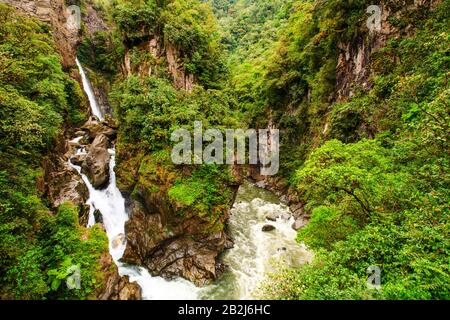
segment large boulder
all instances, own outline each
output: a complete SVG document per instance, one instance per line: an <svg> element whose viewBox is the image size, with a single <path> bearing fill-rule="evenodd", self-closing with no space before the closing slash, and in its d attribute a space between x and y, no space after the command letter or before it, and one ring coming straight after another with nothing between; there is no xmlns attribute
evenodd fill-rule
<svg viewBox="0 0 450 320"><path fill-rule="evenodd" d="M297 231L306 226L309 222L309 218L305 217L300 217L296 219L292 226L293 229Z"/></svg>
<svg viewBox="0 0 450 320"><path fill-rule="evenodd" d="M78 154L76 155L75 155L70 158L70 162L75 165L78 166L82 166L82 165L85 160L87 156L86 154Z"/></svg>
<svg viewBox="0 0 450 320"><path fill-rule="evenodd" d="M86 175L94 188L98 189L104 187L108 184L109 180L109 172L110 174L109 165L111 156L108 149L110 142L106 135L100 133L89 147L89 151L87 155L82 164L82 173Z"/></svg>
<svg viewBox="0 0 450 320"><path fill-rule="evenodd" d="M152 259L147 260L146 267L154 273L162 276L166 278L172 278L181 276L201 286L207 284L216 278L216 259L218 255L217 249L215 249L215 245L210 246L206 239L202 242L192 240L188 236L175 239L170 239L170 244L160 247L158 247L152 255Z"/></svg>
<svg viewBox="0 0 450 320"><path fill-rule="evenodd" d="M130 282L128 276L120 276L110 254L106 253L102 255L100 261L101 269L104 275L105 275L103 283L105 284L101 290L97 294L97 300L140 300L142 299L140 286L136 283Z"/></svg>
<svg viewBox="0 0 450 320"><path fill-rule="evenodd" d="M37 186L41 193L45 195L54 209L58 208L62 204L69 201L73 203L78 209L80 225L87 225L89 213L89 208L86 204L87 200L89 197L89 191L81 177L76 170L69 166L64 154L69 147L67 143L60 143L55 150L55 152L44 158L41 164L43 171L43 175L37 180Z"/></svg>
<svg viewBox="0 0 450 320"><path fill-rule="evenodd" d="M69 166L62 163L54 165L54 163L46 159L43 161L45 173L45 181L47 194L48 198L54 208L59 206L63 203L69 201L76 205L81 205L85 204L89 196L88 190L77 171Z"/></svg>
<svg viewBox="0 0 450 320"><path fill-rule="evenodd" d="M89 119L81 128L84 132L86 132L90 139L94 139L99 135L103 135L107 136L110 140L114 140L116 136L116 131L105 122L100 122L95 116L91 116Z"/></svg>
<svg viewBox="0 0 450 320"><path fill-rule="evenodd" d="M264 225L262 229L263 232L270 232L275 230L276 228L275 226L271 225Z"/></svg>
<svg viewBox="0 0 450 320"><path fill-rule="evenodd" d="M179 277L187 279L199 286L204 286L215 280L224 268L218 261L219 254L225 249L232 247L232 243L223 231L215 232L209 235L205 234L205 223L195 214L186 213L184 217L177 215L167 199L161 192L153 195L146 194L139 201L133 200L130 207L131 215L130 219L126 224L127 247L121 261L135 265L144 266L154 276L161 276L169 279Z"/></svg>
<svg viewBox="0 0 450 320"><path fill-rule="evenodd" d="M304 205L301 203L297 203L292 205L291 206L290 208L293 213L293 217L295 218L295 222L293 223L292 228L297 231L302 228L306 226L309 223L310 219L310 214L306 211L304 209Z"/></svg>

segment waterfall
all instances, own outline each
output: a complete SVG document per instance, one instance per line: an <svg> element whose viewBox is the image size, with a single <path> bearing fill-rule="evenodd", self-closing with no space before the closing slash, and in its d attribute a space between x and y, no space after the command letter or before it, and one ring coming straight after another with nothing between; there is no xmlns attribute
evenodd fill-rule
<svg viewBox="0 0 450 320"><path fill-rule="evenodd" d="M104 121L104 118L98 105L90 82L85 72L78 59L77 57L76 59L76 63L80 73L82 80L84 90L87 95L91 109L92 114L97 117L100 121Z"/></svg>
<svg viewBox="0 0 450 320"><path fill-rule="evenodd" d="M125 206L125 200L116 184L115 165L115 147L108 150L111 155L110 166L110 178L108 188L99 191L93 187L86 175L81 173L81 167L74 165L69 161L69 165L79 172L89 191L89 198L87 203L90 207L89 220L88 226L95 224L94 213L96 209L100 211L109 241L109 251L116 265L121 276L129 276L131 282L135 282L141 287L143 299L168 300L174 299L181 300L208 299L249 299L253 298L252 294L264 276L266 272L271 271L271 260L282 259L290 265L296 265L304 263L310 260L311 256L305 247L295 243L296 232L291 228L293 221L288 207L279 203L279 199L271 193L248 183L244 184L239 190L235 203L231 211L231 217L229 223L231 233L235 244L234 248L226 252L224 256L224 261L230 268L213 284L204 288L198 288L190 282L184 279L166 280L160 277L152 277L145 268L125 264L120 261L126 248L125 226L128 216ZM94 94L82 67L77 60L77 64L82 76L84 88L91 104L92 113L102 120L103 117L96 103ZM266 225L272 225L276 229L271 232L263 232L262 228ZM81 154L86 152L83 148L79 148L76 153ZM78 143L82 137L78 137L70 142ZM274 221L269 221L267 216L271 216Z"/></svg>
<svg viewBox="0 0 450 320"><path fill-rule="evenodd" d="M115 165L115 147L109 150L111 155L110 166L110 178L108 187L103 190L98 190L93 187L86 175L81 173L81 167L74 165L69 161L69 165L74 168L79 172L89 191L89 198L87 203L90 207L89 220L88 226L92 226L95 222L94 214L95 210L99 210L102 216L103 222L109 241L109 251L116 265L121 276L129 276L131 282L135 282L141 287L143 299L168 300L173 299L192 300L197 298L199 289L193 284L183 279L178 279L173 281L169 281L159 277L152 277L147 270L141 267L133 266L125 264L120 261L126 248L125 233L125 224L128 219L128 215L125 206L125 200L122 195L116 184L116 177L114 169ZM95 100L95 97L87 77L77 58L76 62L82 77L84 89L89 99L91 106L92 113L103 121L103 116ZM77 150L78 154L87 152L81 148ZM76 143L80 141L81 136L71 141Z"/></svg>

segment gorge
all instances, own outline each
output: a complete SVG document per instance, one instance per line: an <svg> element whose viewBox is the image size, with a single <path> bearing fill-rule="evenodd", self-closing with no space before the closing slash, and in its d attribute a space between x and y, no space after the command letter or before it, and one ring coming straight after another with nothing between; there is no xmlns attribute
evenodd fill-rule
<svg viewBox="0 0 450 320"><path fill-rule="evenodd" d="M269 299L448 299L450 292L448 273L449 105L448 21L450 4L449 0L383 1L378 5L380 28L372 29L366 24L369 1L261 0L73 0L0 0L0 299L196 300ZM273 176L249 157L244 164L234 152L214 156L227 162L172 161L171 154L177 142L170 138L176 132L195 132L198 122L205 130L241 132L280 132L280 137L268 144L281 149ZM382 270L382 291L368 288L366 270L372 266ZM80 7L81 28L67 21L69 5ZM74 290L65 285L75 267L79 269L81 288Z"/></svg>
<svg viewBox="0 0 450 320"><path fill-rule="evenodd" d="M115 163L115 149L113 144L104 146L111 156L109 161L109 178L107 187L101 190L94 188L89 178L82 171L82 167L72 163L80 161L80 156L87 156L87 151L94 147L97 137L92 144L87 146L79 143L87 137L82 135L68 142L75 146L74 157L69 159L69 165L78 171L89 191L89 198L86 204L90 206L88 226L92 226L98 222L103 224L109 239L109 251L114 260L121 276L128 276L131 282L135 282L141 287L143 299L159 300L176 299L186 300L193 299L249 299L261 280L270 269L270 265L276 262L276 257L288 256L289 261L282 259L291 266L297 266L310 261L312 255L303 247L299 247L295 241L296 233L292 226L294 219L288 207L280 203L276 196L247 182L241 187L231 211L230 223L230 230L234 244L223 260L229 269L220 278L217 282L204 288L198 288L193 284L185 280L179 279L169 281L159 277L152 277L145 268L125 264L120 261L126 248L126 237L125 226L128 216L125 206L125 200L116 184ZM90 122L96 122L98 126L104 118L99 109L89 80L80 63L76 60L83 82L83 86L90 103L92 115ZM263 226L272 225L275 231L263 232ZM94 216L97 210L101 213L101 218Z"/></svg>

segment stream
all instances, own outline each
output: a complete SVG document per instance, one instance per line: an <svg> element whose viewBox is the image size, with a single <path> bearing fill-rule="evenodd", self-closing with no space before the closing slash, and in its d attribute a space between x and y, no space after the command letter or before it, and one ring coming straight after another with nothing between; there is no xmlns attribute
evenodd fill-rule
<svg viewBox="0 0 450 320"><path fill-rule="evenodd" d="M272 193L247 182L240 187L235 203L231 211L231 215L228 226L228 231L235 243L234 248L226 251L220 259L229 267L214 284L200 289L185 279L178 279L170 281L159 277L152 277L145 268L125 264L120 261L126 247L125 238L125 224L128 218L125 206L125 200L117 187L114 169L115 165L115 148L109 149L111 155L110 166L110 182L107 188L102 190L96 190L85 175L81 173L81 167L74 165L69 161L69 165L79 172L89 191L89 198L87 203L90 207L89 220L88 226L95 224L94 211L99 210L102 216L104 225L109 241L109 250L121 276L129 276L131 282L135 282L141 287L143 299L150 300L244 299L253 299L255 290L267 272L273 271L273 262L281 260L289 266L297 266L308 262L311 258L311 254L306 247L295 242L296 232L291 226L294 222L288 207L280 202L278 198ZM82 79L84 89L89 99L92 114L103 120L103 116L96 102L89 79L78 60L76 60ZM263 232L263 227L269 225L275 227L271 232ZM77 154L87 153L83 148L78 148ZM82 137L77 137L70 142L79 142Z"/></svg>

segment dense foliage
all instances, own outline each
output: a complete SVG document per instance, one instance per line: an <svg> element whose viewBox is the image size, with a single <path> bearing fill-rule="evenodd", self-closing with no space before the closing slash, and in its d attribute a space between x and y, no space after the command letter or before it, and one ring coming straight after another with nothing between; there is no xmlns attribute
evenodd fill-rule
<svg viewBox="0 0 450 320"><path fill-rule="evenodd" d="M289 299L450 299L449 253L450 151L449 25L450 1L444 0L430 8L410 1L380 1L391 12L388 21L395 31L386 43L365 58L366 85L352 84L351 93L339 97L337 67L340 55L347 49L374 45L377 35L369 34L366 25L368 1L270 0L101 0L91 2L108 24L108 29L83 38L78 51L83 63L107 81L118 127L117 158L117 184L134 198L148 193L172 204L180 217L196 214L206 222L208 232L224 229L223 218L231 203L235 182L226 166L176 166L170 161L171 132L183 127L192 132L193 121L202 121L204 128L266 127L270 123L281 130L281 177L298 195L311 217L310 223L298 232L298 239L314 251L314 262L296 269L283 269L269 276L261 291L262 298ZM97 260L106 247L104 234L97 228L87 230L78 226L74 208L68 203L52 214L35 188L40 158L50 150L63 124L77 123L84 118L80 86L63 72L46 25L20 16L5 6L0 6L0 295L9 298L90 298L99 284ZM165 50L174 50L179 70L196 77L193 91L178 90L174 84ZM64 283L69 265L82 267L82 291L67 290ZM381 267L381 290L368 289L366 269L371 266Z"/></svg>
<svg viewBox="0 0 450 320"><path fill-rule="evenodd" d="M209 5L197 0L179 0L161 1L157 0L133 1L114 0L100 6L100 12L104 12L111 25L109 32L97 31L93 38L85 37L79 49L80 58L83 63L109 76L116 74L119 66L123 61L126 53L130 53L131 59L130 63L133 70L151 69L160 77L171 78L167 73L168 60L164 57L151 55L144 46L152 38L157 40L157 45L167 50L173 50L180 65L186 74L193 75L200 84L207 88L217 88L227 72L222 55L223 47L220 41L220 36L216 20Z"/></svg>
<svg viewBox="0 0 450 320"><path fill-rule="evenodd" d="M420 9L408 14L402 13L390 23L400 29L413 22L414 32L403 33L372 56L373 86L368 92L363 90L343 102L333 103L334 77L336 61L336 41L351 41L364 33L363 28L364 2L347 8L333 1L313 6L311 2L298 1L301 10L291 16L287 29L282 31L274 62L268 68L265 82L268 104L279 124L288 133L298 125L309 127L303 133L316 140L303 155L307 162L299 161L295 172L291 169L284 173L299 192L307 210L313 212L310 224L298 232L298 240L303 241L317 253L313 263L296 270L286 270L280 274L271 275L263 291L267 297L282 299L450 299L449 252L449 170L450 166L449 131L450 116L448 40L449 2L445 1L433 10ZM382 290L369 290L366 285L366 268L378 265L382 271ZM329 132L323 133L323 119L328 119ZM343 19L328 20L327 11Z"/></svg>
<svg viewBox="0 0 450 320"><path fill-rule="evenodd" d="M62 125L76 123L84 118L83 110L84 106L81 90L77 82L68 77L62 70L59 55L56 51L47 25L21 16L14 10L0 3L0 270L0 298L43 299L53 298L66 299L94 297L96 288L102 285L98 274L100 254L106 251L107 242L104 233L96 227L88 231L78 225L78 212L69 203L60 207L57 213L52 213L36 189L36 179L40 174L39 163L43 155L51 149L58 134L62 133ZM82 290L69 290L64 283L70 275L67 271L70 266L79 266L81 271Z"/></svg>
<svg viewBox="0 0 450 320"><path fill-rule="evenodd" d="M234 102L224 92L213 90L208 90L198 87L191 93L176 90L168 80L152 77L141 79L136 76L130 76L125 81L116 84L111 93L111 97L120 126L119 130L118 159L119 185L123 189L131 188L136 191L143 187L152 192L157 192L167 184L171 185L166 196L179 207L178 214L183 215L185 210L193 211L208 222L215 222L219 216L224 216L231 204L233 197L227 186L234 183L226 166L219 167L201 166L195 167L192 172L184 170L182 166L175 167L170 158L170 146L175 145L171 140L171 133L178 129L183 128L193 132L194 121L202 121L203 130L210 128L231 128L236 127L236 117L232 110L235 109ZM224 228L222 222L214 228ZM137 177L131 174L137 170ZM125 178L129 183L121 183Z"/></svg>
<svg viewBox="0 0 450 320"><path fill-rule="evenodd" d="M188 103L161 80L131 78L117 87L117 106L124 130L128 133L123 138L150 144L145 147L160 149L167 145L169 133L178 126L188 126L196 118L218 126L220 122L209 122L216 109L230 117L245 119L245 126L257 127L266 126L270 118L282 131L281 174L299 193L306 210L312 213L311 223L299 231L298 238L316 252L313 264L294 270L287 270L271 276L263 291L263 297L286 299L361 299L382 298L405 299L449 299L448 233L449 143L448 130L449 117L448 96L448 0L433 10L423 7L406 11L394 1L382 2L395 14L388 20L399 32L399 36L390 40L385 47L372 54L370 88L353 88L354 95L336 101L337 64L342 44L357 46L368 39L366 24L368 1L273 1L239 0L235 1L210 1L221 26L221 42L228 48L228 66L231 74L223 85L227 88L214 94L222 97L216 107L215 97L199 108L198 97L210 96L211 92L201 90L193 93ZM195 173L175 183L168 193L172 199L187 206L195 206L200 194L215 194L214 189L204 189L201 177ZM378 265L382 270L382 291L369 290L366 285L366 268ZM194 39L181 34L187 46ZM240 113L225 113L236 105ZM205 115L196 114L197 110L205 111Z"/></svg>

